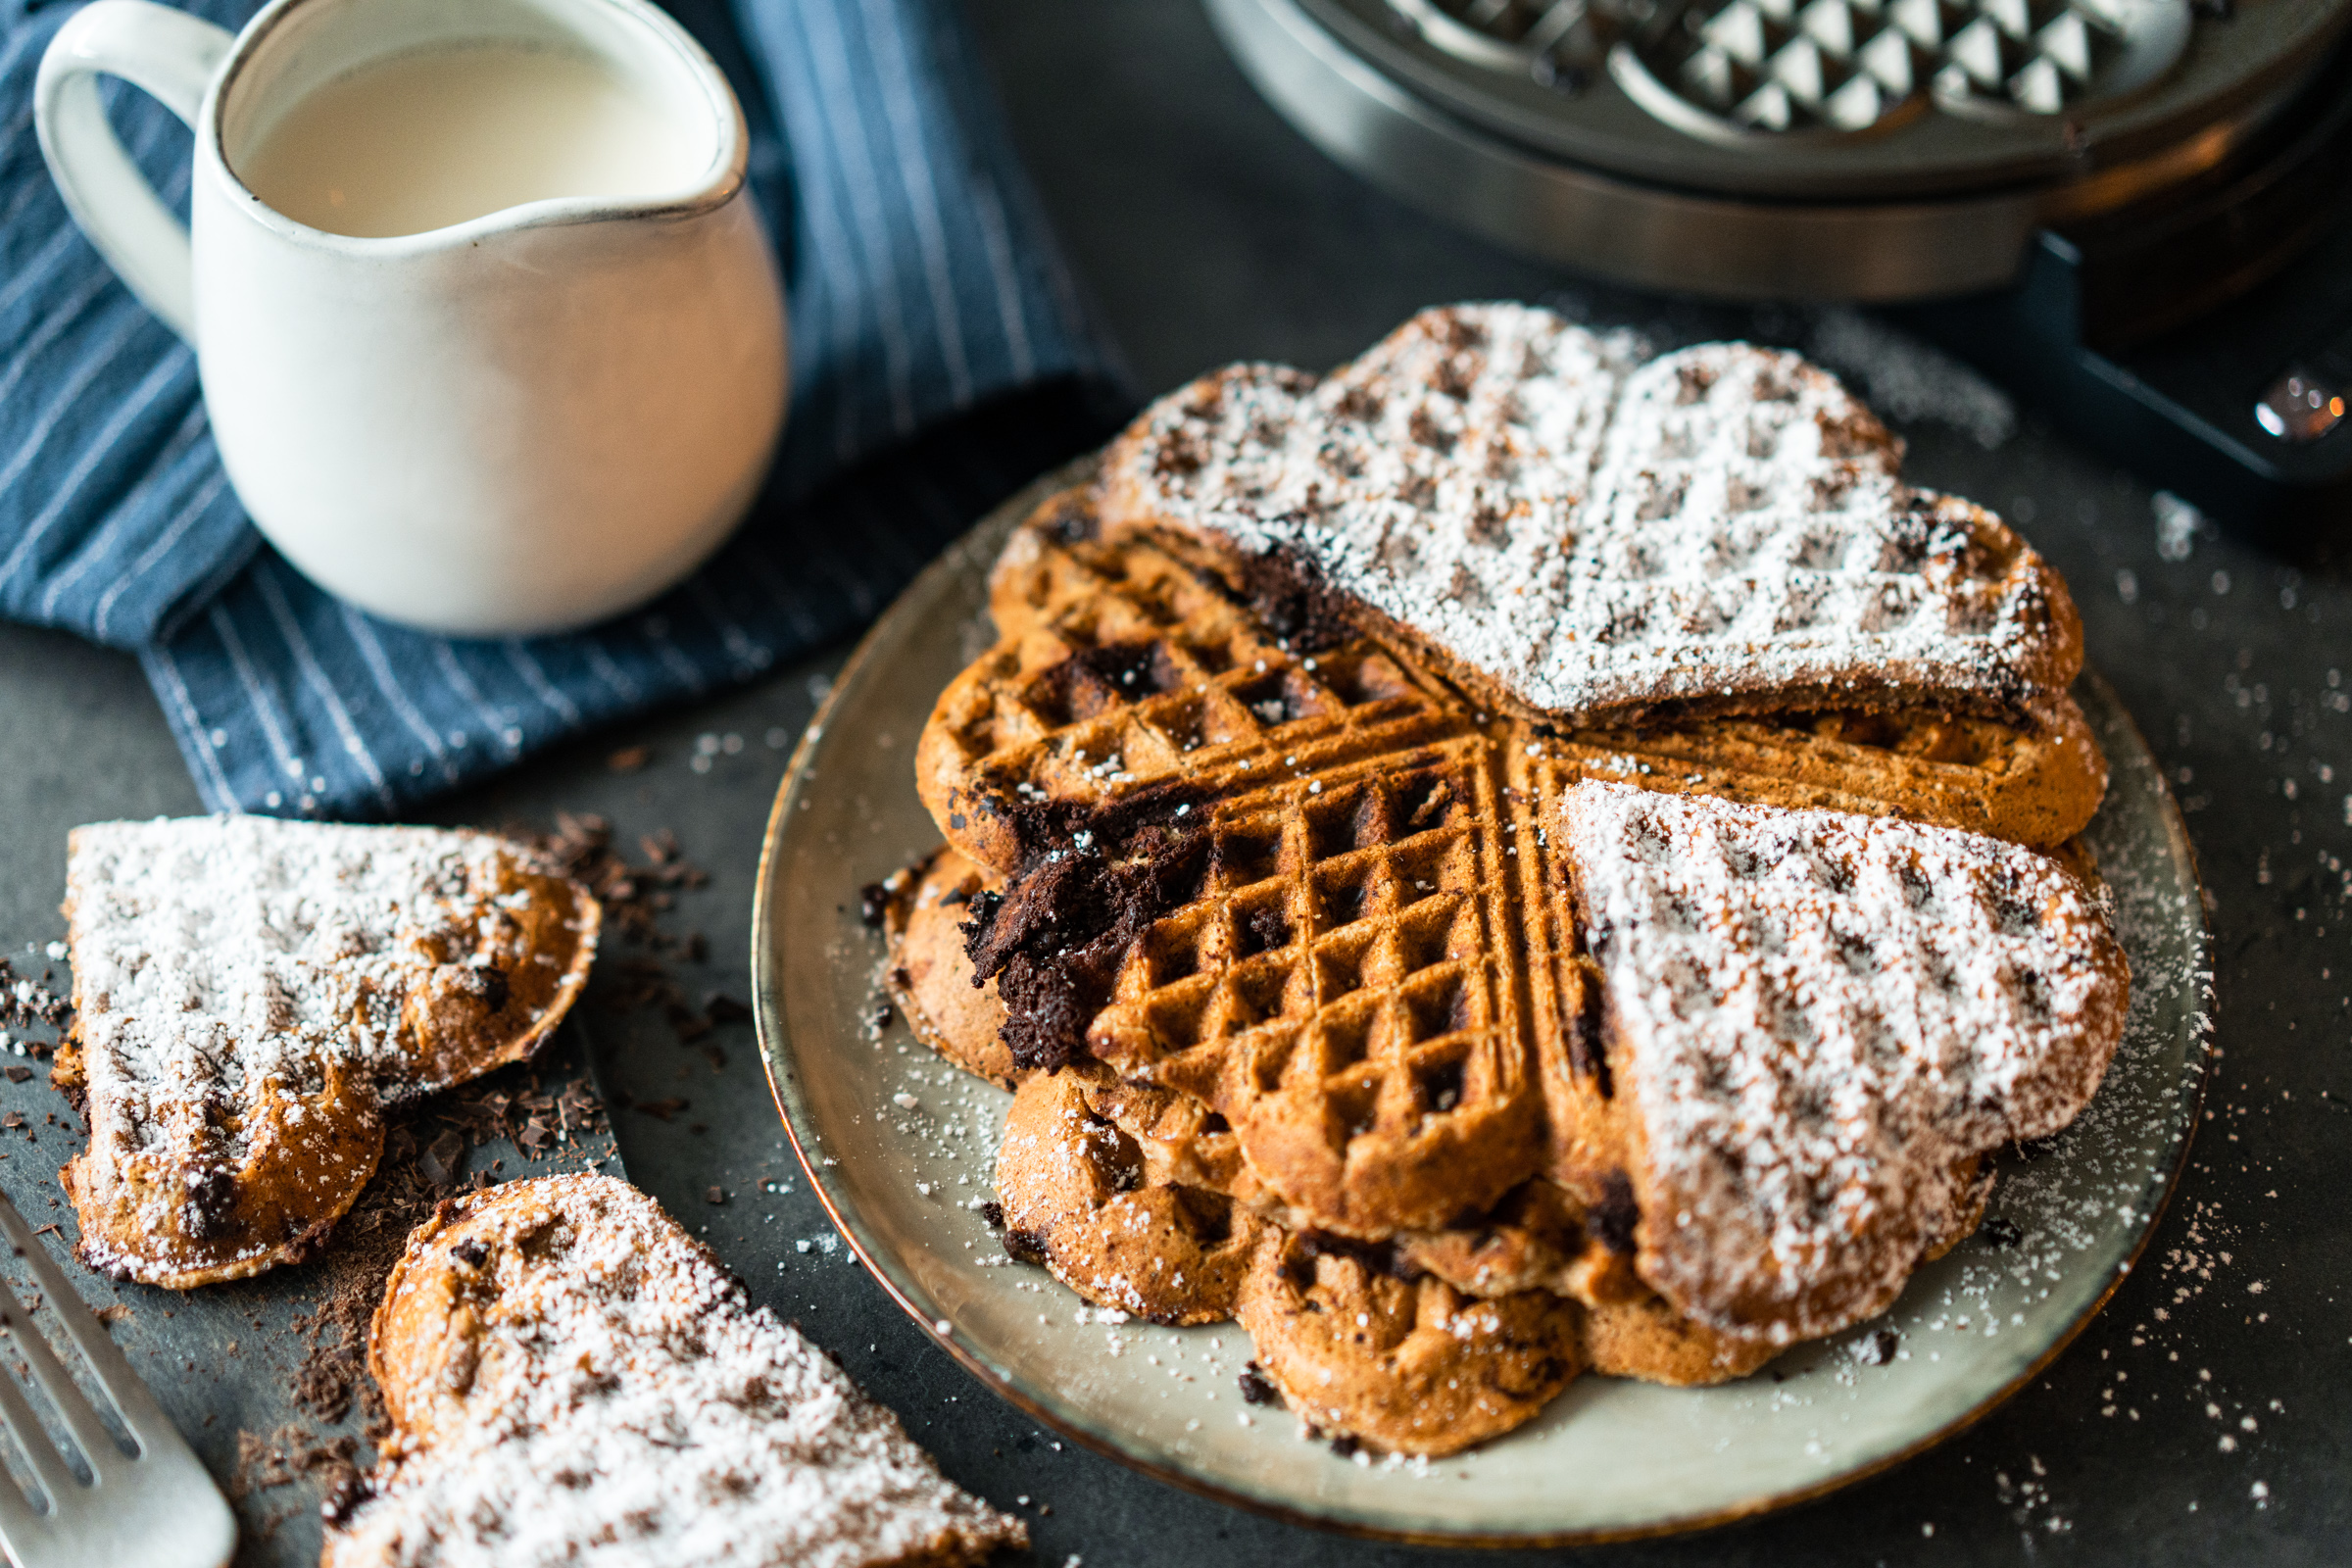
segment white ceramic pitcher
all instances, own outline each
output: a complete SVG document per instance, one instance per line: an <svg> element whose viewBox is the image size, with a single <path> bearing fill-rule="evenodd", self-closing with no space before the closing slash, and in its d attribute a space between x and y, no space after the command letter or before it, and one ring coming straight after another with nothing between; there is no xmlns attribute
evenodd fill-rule
<svg viewBox="0 0 2352 1568"><path fill-rule="evenodd" d="M522 635L582 625L652 597L703 562L739 520L765 469L786 407L785 307L773 253L745 182L746 123L726 80L687 32L644 0L274 0L237 35L145 0L97 0L63 25L42 61L35 95L36 127L52 172L78 223L140 298L196 348L207 408L228 476L258 526L295 565L330 591L385 618L459 636ZM532 202L422 234L359 239L305 226L264 205L233 172L280 115L318 86L400 54L496 41L594 58L689 131L708 158L682 187L634 200L573 197ZM118 74L159 98L196 132L190 225L184 230L143 180L104 120L96 74Z"/></svg>

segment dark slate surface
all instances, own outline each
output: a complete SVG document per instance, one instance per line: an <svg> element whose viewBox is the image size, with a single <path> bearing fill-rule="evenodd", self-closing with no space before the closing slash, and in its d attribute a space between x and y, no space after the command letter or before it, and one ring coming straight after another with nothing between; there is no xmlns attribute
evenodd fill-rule
<svg viewBox="0 0 2352 1568"><path fill-rule="evenodd" d="M2222 1050L2192 1163L2147 1261L2069 1352L1982 1426L1881 1477L1776 1518L1686 1539L1595 1550L1575 1559L1605 1564L2337 1563L2352 1559L2346 1409L2352 1402L2352 1238L2339 1193L2352 1132L2352 955L2342 861L2352 845L2352 584L2313 578L2209 532L2163 543L2148 490L2049 436L2033 419L1990 449L1959 426L1984 424L1982 407L1906 422L1914 475L1999 506L2066 571L2083 609L2089 648L2176 776L2214 900ZM1362 188L1304 146L1250 93L1190 7L984 1L974 9L1028 158L1088 285L1151 389L1238 356L1330 363L1432 300L1574 289L1569 278L1465 241ZM764 1301L798 1319L934 1448L951 1474L1008 1506L1025 1494L1042 1564L1406 1563L1440 1555L1348 1542L1200 1501L1052 1439L966 1378L852 1264L793 1245L827 1233L777 1128L745 1023L713 1033L725 1065L677 1045L655 1013L582 1017L607 1080L639 1100L687 1100L670 1121L619 1112L618 1142L632 1175L711 1241ZM681 899L670 924L708 933L710 961L679 968L688 991L745 994L749 911L760 832L788 749L836 655L710 707L595 740L446 806L445 820L546 823L558 808L607 812L624 839L666 826L713 879ZM195 809L196 799L134 664L52 635L0 629L0 952L57 938L66 829L85 818ZM288 1321L318 1283L296 1272L195 1304L129 1290L122 1336L226 1477L238 1430L283 1419L282 1369L297 1359ZM1851 324L1790 315L1710 312L1587 289L1564 301L1673 339L1726 331L1850 347ZM0 1133L0 1182L41 1224L52 1217L48 1172L72 1142L40 1121L56 1102L38 1080L0 1087L0 1106L27 1112L41 1141ZM318 1538L292 1486L255 1494L247 1561L307 1564ZM642 742L654 755L642 773L610 772L606 753ZM1901 403L1905 388L1884 365L1875 396Z"/></svg>

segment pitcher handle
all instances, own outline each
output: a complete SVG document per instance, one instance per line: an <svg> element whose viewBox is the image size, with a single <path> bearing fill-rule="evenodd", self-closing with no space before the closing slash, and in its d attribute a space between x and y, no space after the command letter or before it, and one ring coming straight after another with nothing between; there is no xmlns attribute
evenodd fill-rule
<svg viewBox="0 0 2352 1568"><path fill-rule="evenodd" d="M96 82L100 74L120 76L155 97L193 129L213 75L234 41L230 33L192 15L143 0L95 0L66 22L44 52L35 84L34 115L37 136L53 179L77 224L134 294L184 340L194 341L191 245L187 229L165 205L126 153L107 120Z"/></svg>

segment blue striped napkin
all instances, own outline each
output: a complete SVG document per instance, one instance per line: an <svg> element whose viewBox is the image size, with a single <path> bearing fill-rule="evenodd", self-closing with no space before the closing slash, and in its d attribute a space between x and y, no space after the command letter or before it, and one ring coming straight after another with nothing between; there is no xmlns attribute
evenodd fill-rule
<svg viewBox="0 0 2352 1568"><path fill-rule="evenodd" d="M951 0L676 0L670 7L730 74L752 126L751 180L776 231L791 300L793 410L776 466L751 519L706 568L653 605L578 635L500 641L452 641L376 621L318 590L259 539L227 486L203 413L192 352L135 302L73 225L46 173L29 119L40 52L72 6L0 0L0 613L138 651L204 798L215 808L329 816L389 816L585 728L739 683L839 637L873 615L926 559L1027 477L1105 438L1129 403L1085 321ZM188 133L152 99L111 85L116 125L151 180L185 211ZM233 29L258 7L253 0L193 0L186 8Z"/></svg>

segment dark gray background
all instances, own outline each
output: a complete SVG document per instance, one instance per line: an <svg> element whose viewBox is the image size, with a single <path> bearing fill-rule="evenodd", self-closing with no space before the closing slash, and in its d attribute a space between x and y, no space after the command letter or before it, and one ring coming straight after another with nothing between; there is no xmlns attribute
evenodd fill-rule
<svg viewBox="0 0 2352 1568"><path fill-rule="evenodd" d="M1947 419L1903 420L1915 476L2003 510L2068 575L2083 612L2089 656L2118 686L2176 781L2214 899L2222 1051L2192 1162L2148 1258L2064 1357L1984 1424L1884 1476L1778 1517L1684 1539L1581 1553L1603 1563L2341 1562L2352 1558L2352 1311L2342 1151L2352 1127L2344 1044L2352 1004L2342 856L2352 852L2352 592L2203 530L2166 557L2147 489L2048 434L2029 409L2016 432L1992 447ZM1674 340L1735 332L1820 346L1825 322L1802 313L1711 311L1599 289L1462 238L1354 182L1304 144L1251 93L1190 5L977 0L972 10L1030 164L1086 290L1150 391L1243 356L1323 366L1352 353L1424 303L1484 295L1546 299ZM778 1130L746 1024L720 1030L723 1068L677 1045L656 1016L581 1015L607 1081L642 1099L687 1098L691 1108L669 1123L620 1112L617 1138L633 1176L714 1244L765 1302L798 1319L931 1446L954 1477L1032 1518L1040 1563L1401 1562L1434 1556L1282 1525L1184 1494L1043 1434L939 1354L855 1265L792 1246L828 1230ZM557 808L607 811L625 836L668 826L713 877L671 921L709 934L711 961L681 970L690 990L748 995L744 956L760 833L785 759L839 651L728 699L574 746L445 807L447 821L548 823ZM67 828L82 819L196 810L198 802L134 662L57 636L0 626L0 953L58 938ZM191 1301L125 1288L142 1365L225 1476L236 1428L273 1420L283 1400L263 1385L293 1358L283 1312L308 1287L294 1279ZM299 1488L258 1497L250 1561L307 1562L317 1540ZM53 1132L0 1165L0 1182L42 1223L53 1214L48 1172L73 1145ZM0 1093L36 1122L57 1104L38 1080ZM1899 358L1861 380L1885 405L1905 403ZM655 755L643 773L611 773L606 754L641 742ZM240 1356L217 1353L232 1318L256 1324ZM705 772L691 765L703 736L717 748Z"/></svg>

